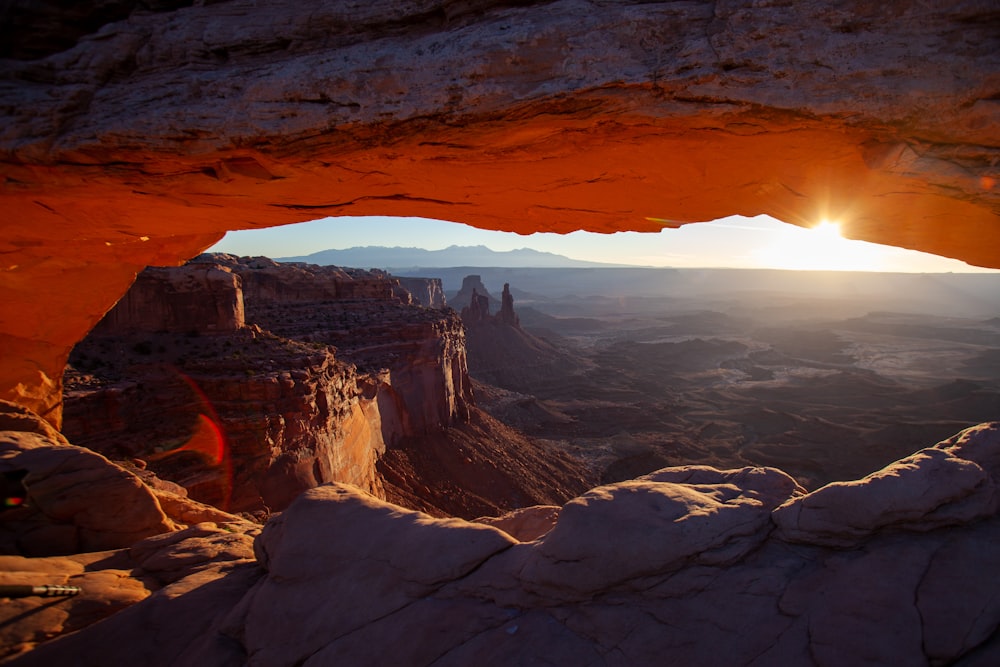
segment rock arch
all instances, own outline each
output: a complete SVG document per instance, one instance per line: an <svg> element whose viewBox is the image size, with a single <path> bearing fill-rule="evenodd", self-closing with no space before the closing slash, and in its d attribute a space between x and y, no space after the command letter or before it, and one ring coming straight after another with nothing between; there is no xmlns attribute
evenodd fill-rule
<svg viewBox="0 0 1000 667"><path fill-rule="evenodd" d="M848 236L941 254L1000 268L1000 17L987 2L923 3L716 2L642 3L563 0L536 2L420 0L384 5L275 1L260 9L250 1L137 3L123 0L101 21L86 21L26 0L7 3L8 45L0 57L0 286L0 398L12 398L59 424L61 371L72 345L107 311L145 264L176 264L212 244L225 230L283 224L339 214L406 214L457 220L478 226L520 232L650 230L729 215L766 213L798 226L836 217Z"/></svg>

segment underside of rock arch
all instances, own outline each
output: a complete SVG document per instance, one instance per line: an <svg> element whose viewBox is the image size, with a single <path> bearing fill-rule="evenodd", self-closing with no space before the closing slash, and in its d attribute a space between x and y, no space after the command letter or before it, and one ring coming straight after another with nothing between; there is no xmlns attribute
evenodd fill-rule
<svg viewBox="0 0 1000 667"><path fill-rule="evenodd" d="M991 2L922 3L697 1L657 3L569 0L534 2L420 0L372 3L274 1L77 3L74 15L43 2L6 2L0 54L0 397L18 401L59 424L61 371L70 349L120 297L142 266L183 262L229 230L284 224L333 215L420 215L515 232L651 230L735 214L768 214L797 226L835 218L850 237L937 253L983 266L1000 267L1000 14Z"/></svg>

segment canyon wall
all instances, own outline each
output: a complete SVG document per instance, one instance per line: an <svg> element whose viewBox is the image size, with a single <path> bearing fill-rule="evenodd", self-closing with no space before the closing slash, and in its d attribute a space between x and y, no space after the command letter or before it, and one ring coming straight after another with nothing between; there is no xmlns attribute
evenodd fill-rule
<svg viewBox="0 0 1000 667"><path fill-rule="evenodd" d="M190 262L190 266L206 264L224 267L240 276L244 298L251 308L283 303L321 303L333 300L358 299L409 303L411 298L398 292L398 280L379 270L368 270L296 263L279 263L267 257L239 258L222 253L201 255Z"/></svg>
<svg viewBox="0 0 1000 667"><path fill-rule="evenodd" d="M409 292L418 303L427 307L434 308L443 308L448 305L444 292L441 279L437 278L404 277L400 276L395 278L399 281L401 286Z"/></svg>
<svg viewBox="0 0 1000 667"><path fill-rule="evenodd" d="M146 269L127 294L71 355L64 430L75 442L117 459L140 459L159 475L183 485L194 499L236 511L281 510L301 491L329 481L347 482L384 498L376 463L387 448L406 438L418 438L468 419L472 398L461 323L453 312L411 305L409 293L398 295L398 282L383 272L307 265L283 265L264 258L237 258L226 255L204 255L183 267ZM216 313L231 313L240 312L223 327Z"/></svg>
<svg viewBox="0 0 1000 667"><path fill-rule="evenodd" d="M987 266L999 266L1000 19L990 3L834 2L760 3L736 0L671 3L607 3L569 0L541 3L427 1L387 6L234 0L212 3L104 3L92 12L30 2L9 2L0 67L0 257L0 347L0 395L30 406L55 424L60 422L61 372L71 348L121 296L142 266L179 263L211 245L225 230L291 223L331 215L422 215L514 232L649 231L736 214L769 214L797 226L835 218L849 237L929 251Z"/></svg>
<svg viewBox="0 0 1000 667"><path fill-rule="evenodd" d="M199 257L193 263L205 262L221 264L240 277L243 282L248 320L282 337L336 347L339 357L380 378L379 403L392 411L391 421L401 423L401 430L391 438L424 434L465 418L473 401L467 370L464 333L460 319L451 311L421 308L413 304L412 295L400 286L400 280L382 271L303 264L280 264L266 258L236 258L224 253Z"/></svg>
<svg viewBox="0 0 1000 667"><path fill-rule="evenodd" d="M105 335L150 332L188 333L219 333L236 331L244 325L244 292L239 277L217 265L190 265L177 269L150 267L141 272L130 288L94 329L94 334Z"/></svg>

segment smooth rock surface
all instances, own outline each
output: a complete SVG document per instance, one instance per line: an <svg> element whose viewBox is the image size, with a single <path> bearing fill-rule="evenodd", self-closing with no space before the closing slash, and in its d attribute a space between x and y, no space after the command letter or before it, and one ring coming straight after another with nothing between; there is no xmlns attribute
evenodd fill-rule
<svg viewBox="0 0 1000 667"><path fill-rule="evenodd" d="M28 471L22 482L28 491L24 505L5 511L0 526L0 552L37 556L59 555L124 547L146 537L173 530L175 525L162 510L154 493L136 477L99 455L88 450L54 442L37 434L3 430L0 434L0 471Z"/></svg>
<svg viewBox="0 0 1000 667"><path fill-rule="evenodd" d="M891 526L901 529L928 530L941 525L960 525L995 514L1000 500L995 482L979 465L940 449L926 449L857 481L831 483L803 497L797 498L774 511L774 520L783 539L815 544L851 547L881 529Z"/></svg>
<svg viewBox="0 0 1000 667"><path fill-rule="evenodd" d="M550 595L578 594L583 599L600 591L614 590L625 582L698 564L720 565L736 561L756 547L768 535L771 511L788 498L798 485L780 470L760 469L754 484L741 486L730 480L752 478L751 469L737 473L698 469L695 481L675 482L657 479L658 475L596 488L564 505L555 527L543 539L519 575L529 589L550 591ZM682 468L663 473L658 477L692 478L687 469Z"/></svg>
<svg viewBox="0 0 1000 667"><path fill-rule="evenodd" d="M535 541L520 542L495 528L403 510L342 484L309 490L269 523L255 540L256 565L245 559L249 533L234 535L206 525L146 540L129 551L167 587L99 624L42 645L8 663L19 666L73 663L268 665L490 665L535 664L611 665L710 664L767 666L889 664L988 665L1000 652L1000 521L995 512L966 521L956 514L945 522L920 495L888 494L894 483L884 471L854 483L850 491L870 499L893 498L892 511L906 517L905 524L883 523L884 513L845 504L825 515L824 532L796 534L794 543L785 539L769 518L791 505L816 501L779 470L760 468L721 471L697 465L660 470L639 480L599 487L565 506L554 529ZM964 466L950 461L961 446L982 460L995 460L1000 447L1000 425L979 425L886 469L920 479L929 465ZM850 535L852 547L831 546L829 534Z"/></svg>

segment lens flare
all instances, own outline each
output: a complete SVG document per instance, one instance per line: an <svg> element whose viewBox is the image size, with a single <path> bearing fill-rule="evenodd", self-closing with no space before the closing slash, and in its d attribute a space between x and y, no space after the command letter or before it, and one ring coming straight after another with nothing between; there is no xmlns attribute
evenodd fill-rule
<svg viewBox="0 0 1000 667"><path fill-rule="evenodd" d="M231 505L233 486L233 468L230 448L220 419L209 398L197 383L190 377L176 368L170 367L190 388L198 400L198 412L193 434L182 445L149 457L152 460L160 460L182 452L193 452L199 454L207 462L222 469L221 479L222 509L228 511Z"/></svg>

